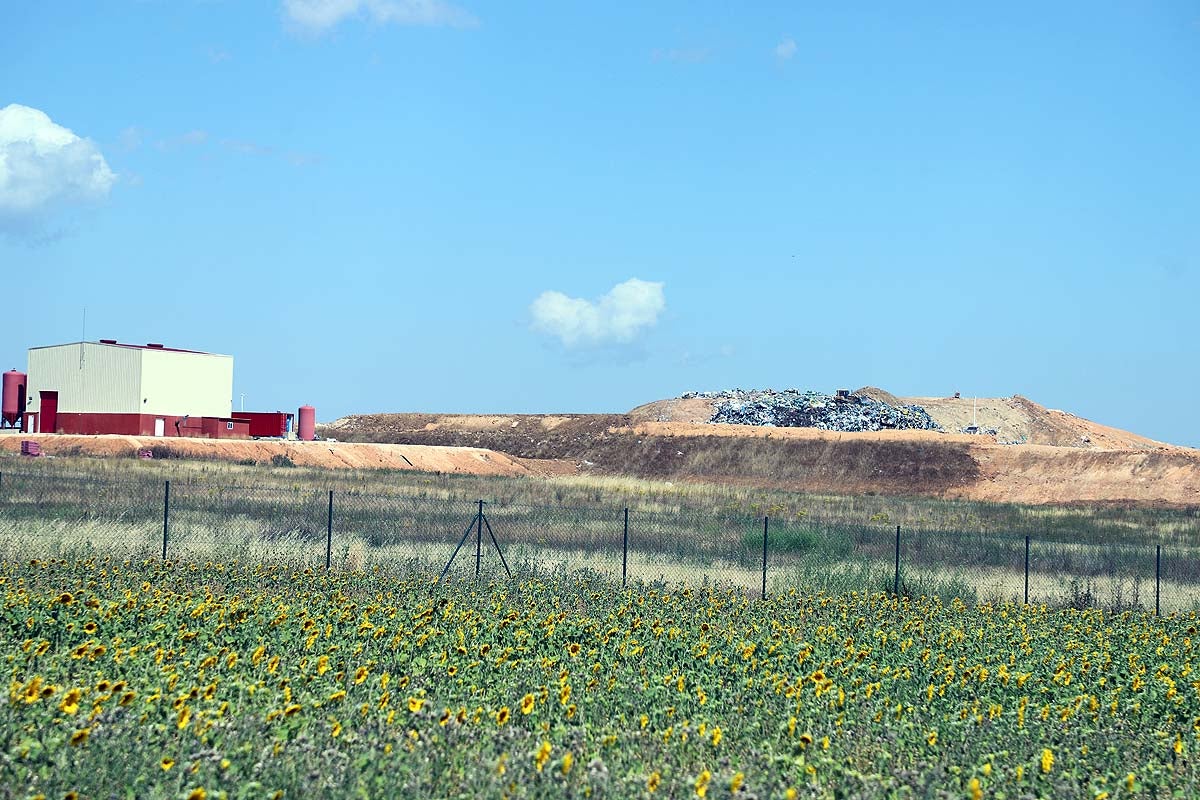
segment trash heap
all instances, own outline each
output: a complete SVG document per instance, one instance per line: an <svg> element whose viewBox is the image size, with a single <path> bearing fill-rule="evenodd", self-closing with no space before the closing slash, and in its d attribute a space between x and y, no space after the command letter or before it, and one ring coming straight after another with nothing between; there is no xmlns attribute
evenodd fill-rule
<svg viewBox="0 0 1200 800"><path fill-rule="evenodd" d="M818 392L795 390L749 390L735 389L721 392L688 392L681 399L703 398L717 401L710 423L784 427L809 427L832 431L855 432L896 429L942 430L922 406L910 405L893 405L862 395L852 394L835 396Z"/></svg>

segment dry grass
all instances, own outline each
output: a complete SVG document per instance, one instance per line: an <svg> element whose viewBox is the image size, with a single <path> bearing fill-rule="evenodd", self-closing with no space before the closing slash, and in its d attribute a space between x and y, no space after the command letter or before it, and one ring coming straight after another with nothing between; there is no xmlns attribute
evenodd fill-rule
<svg viewBox="0 0 1200 800"><path fill-rule="evenodd" d="M169 558L191 560L263 559L324 566L327 492L336 493L333 561L340 569L422 564L440 569L474 512L473 499L488 498L488 514L514 565L525 570L588 569L609 578L620 577L621 509L631 507L629 579L729 583L757 593L761 584L761 516L771 516L770 586L794 585L884 590L891 586L894 526L904 528L903 567L913 591L1021 599L1023 535L1033 538L1031 596L1115 605L1153 597L1153 544L1164 543L1163 601L1166 609L1200 606L1193 587L1200 584L1200 510L1168 511L1118 507L1054 508L896 497L795 494L731 486L611 477L504 478L404 472L338 471L179 460L153 461L68 458L38 460L0 459L0 530L6 551L17 557L90 549L160 557L162 480L173 481Z"/></svg>
<svg viewBox="0 0 1200 800"><path fill-rule="evenodd" d="M1028 534L1043 539L1067 539L1089 541L1134 541L1200 545L1200 509L1150 509L1113 505L1053 507L871 494L844 495L801 493L697 482L601 476L542 478L506 478L374 470L332 470L242 465L220 461L65 458L37 462L10 456L0 460L6 483L12 482L14 471L49 477L73 475L90 481L142 483L151 494L160 491L162 481L300 491L317 490L351 494L439 500L473 500L480 497L497 503L539 506L630 507L652 512L733 513L836 525L902 526L907 529L1023 535Z"/></svg>
<svg viewBox="0 0 1200 800"><path fill-rule="evenodd" d="M35 558L75 558L108 555L137 560L161 558L162 532L160 524L117 520L28 520L0 520L0 560L19 561ZM326 557L325 541L292 533L263 534L260 520L245 518L217 528L206 528L194 522L169 539L169 560L186 563L284 563L299 569L323 569ZM768 565L768 591L775 595L793 588L828 593L891 591L895 567L890 559L856 551L843 558L829 558L819 554L774 554ZM672 585L716 585L737 587L753 598L761 594L761 562L752 559L690 558L668 552L630 548L626 567L629 583ZM1030 602L1055 606L1097 606L1116 609L1154 608L1154 576L1119 574L1051 574L1035 572L1030 575ZM359 533L340 533L334 540L330 561L335 570L439 574L458 542L447 538L397 538L378 546ZM1021 568L919 566L902 562L901 592L915 596L932 595L972 602L1021 602L1025 578ZM505 558L514 575L524 576L584 572L618 584L622 579L621 551L507 542L501 537ZM1160 583L1162 613L1200 608L1200 583L1167 578ZM451 581L471 580L475 573L475 537L471 533L448 571ZM485 533L481 550L481 576L486 580L504 579L503 565Z"/></svg>

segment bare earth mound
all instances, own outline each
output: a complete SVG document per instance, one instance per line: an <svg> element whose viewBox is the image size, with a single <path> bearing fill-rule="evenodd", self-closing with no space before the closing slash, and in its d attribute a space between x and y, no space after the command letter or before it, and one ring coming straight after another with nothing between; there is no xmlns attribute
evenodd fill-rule
<svg viewBox="0 0 1200 800"><path fill-rule="evenodd" d="M1019 395L1008 398L904 398L903 402L920 405L947 431L959 431L971 423L973 412L979 428L997 430L996 439L1002 442L1098 449L1153 450L1171 446L1132 433L1096 423L1063 411L1049 409Z"/></svg>
<svg viewBox="0 0 1200 800"><path fill-rule="evenodd" d="M1167 445L1015 398L980 400L976 412L979 427L997 427L997 437L919 430L842 433L812 429L709 424L713 401L700 398L665 400L640 406L626 415L515 415L499 416L389 414L347 417L321 430L326 434L357 441L483 447L522 458L567 460L585 472L659 479L733 484L832 494L880 493L1042 504L1109 502L1170 506L1200 506L1200 451ZM922 404L949 431L970 423L971 400L905 398L901 401ZM996 440L1029 442L1042 444L1001 444Z"/></svg>
<svg viewBox="0 0 1200 800"><path fill-rule="evenodd" d="M269 464L274 457L285 457L297 466L329 468L406 470L504 476L551 476L575 472L570 464L533 459L522 459L484 449L410 445L254 440L248 441L116 436L23 435L0 436L0 449L12 453L20 452L20 440L38 440L45 455L72 455L134 457L142 449L154 449L164 456L231 461L249 461Z"/></svg>
<svg viewBox="0 0 1200 800"><path fill-rule="evenodd" d="M317 428L320 435L338 442L226 441L101 436L97 437L0 435L0 449L16 453L23 438L38 439L47 454L133 457L140 448L155 448L161 455L265 463L282 456L299 466L416 470L474 474L548 477L581 472L680 481L719 483L829 494L878 493L1040 504L1117 502L1153 506L1200 506L1200 450L1170 446L1041 406L1021 397L977 400L975 418L979 427L997 429L996 437L952 433L971 422L972 400L945 398L899 398L900 402L922 405L946 431L908 430L844 433L812 429L709 424L713 401L701 398L666 400L640 406L628 414L554 415L478 415L380 414L351 416ZM884 391L867 387L860 393L891 404L898 400Z"/></svg>

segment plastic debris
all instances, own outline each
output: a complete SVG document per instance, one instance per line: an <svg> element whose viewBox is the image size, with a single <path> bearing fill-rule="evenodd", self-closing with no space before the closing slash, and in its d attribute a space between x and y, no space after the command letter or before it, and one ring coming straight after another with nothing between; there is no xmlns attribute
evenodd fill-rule
<svg viewBox="0 0 1200 800"><path fill-rule="evenodd" d="M703 398L717 401L710 423L718 423L778 427L805 427L844 432L915 429L920 430L942 430L923 407L915 405L892 405L863 395L853 394L836 396L818 392L793 389L779 390L752 390L735 389L719 392L688 392L681 399Z"/></svg>

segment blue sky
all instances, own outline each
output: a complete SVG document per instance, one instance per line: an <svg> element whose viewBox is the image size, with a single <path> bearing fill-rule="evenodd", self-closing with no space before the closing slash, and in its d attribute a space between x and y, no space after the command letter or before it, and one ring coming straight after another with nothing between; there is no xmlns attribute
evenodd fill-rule
<svg viewBox="0 0 1200 800"><path fill-rule="evenodd" d="M236 391L254 411L316 404L319 419L369 411L614 412L691 389L880 386L900 395L1023 396L1163 440L1200 447L1196 317L1200 280L1200 9L1193 2L862 5L846 10L789 3L530 4L471 0L284 0L11 3L0 15L5 45L0 50L0 153L8 152L9 174L0 173L0 262L10 286L0 345L3 368L24 367L26 347L78 340L85 306L88 337L151 342L234 354Z"/></svg>

